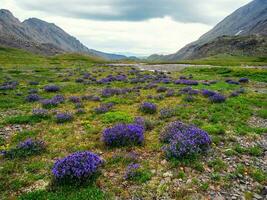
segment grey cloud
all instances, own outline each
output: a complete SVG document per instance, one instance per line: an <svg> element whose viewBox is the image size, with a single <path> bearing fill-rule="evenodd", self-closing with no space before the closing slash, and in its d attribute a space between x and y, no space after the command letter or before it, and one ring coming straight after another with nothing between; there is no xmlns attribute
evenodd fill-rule
<svg viewBox="0 0 267 200"><path fill-rule="evenodd" d="M219 11L215 9L212 13L212 8L223 9L218 6L222 1L224 5L233 1L231 0L191 0L37 0L15 0L16 3L23 8L29 10L36 10L45 12L51 14L55 14L63 16L87 19L109 21L107 20L120 21L142 21L155 18L160 18L168 16L177 21L186 23L191 22L196 22L208 24L213 24L223 17L219 16L214 17L213 12ZM238 0L241 2L245 2L247 0ZM236 3L239 8L240 3Z"/></svg>

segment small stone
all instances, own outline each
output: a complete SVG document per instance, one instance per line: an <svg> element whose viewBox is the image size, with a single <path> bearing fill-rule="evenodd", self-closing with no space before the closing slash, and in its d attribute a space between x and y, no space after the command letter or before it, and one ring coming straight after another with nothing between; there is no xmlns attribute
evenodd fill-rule
<svg viewBox="0 0 267 200"><path fill-rule="evenodd" d="M260 195L256 193L252 196L255 198L261 200L259 199L263 199L264 198Z"/></svg>
<svg viewBox="0 0 267 200"><path fill-rule="evenodd" d="M163 177L173 177L173 176L172 172L167 172L163 174Z"/></svg>

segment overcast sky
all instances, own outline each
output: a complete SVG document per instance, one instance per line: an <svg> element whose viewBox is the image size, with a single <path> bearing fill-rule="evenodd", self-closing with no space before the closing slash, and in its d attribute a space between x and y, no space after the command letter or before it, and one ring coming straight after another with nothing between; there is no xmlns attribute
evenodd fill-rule
<svg viewBox="0 0 267 200"><path fill-rule="evenodd" d="M22 21L27 18L34 17L56 24L72 35L76 37L83 43L90 48L112 53L129 53L137 55L149 55L154 53L165 54L173 53L187 44L197 39L224 18L235 10L251 1L252 0L0 0L0 8L9 9L17 17Z"/></svg>

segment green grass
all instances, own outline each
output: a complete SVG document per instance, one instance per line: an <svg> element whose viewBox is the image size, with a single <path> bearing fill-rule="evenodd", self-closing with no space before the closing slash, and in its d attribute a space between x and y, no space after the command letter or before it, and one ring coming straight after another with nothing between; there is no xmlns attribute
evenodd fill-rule
<svg viewBox="0 0 267 200"><path fill-rule="evenodd" d="M67 187L59 188L55 191L51 191L39 190L25 194L19 197L19 200L64 200L68 199L75 200L89 200L87 199L94 200L105 200L106 198L105 194L95 186L91 186L87 188L79 188Z"/></svg>
<svg viewBox="0 0 267 200"><path fill-rule="evenodd" d="M258 57L238 56L234 56L226 54L221 54L219 55L213 56L201 59L190 60L186 60L169 62L159 62L162 63L174 63L189 64L204 65L223 66L238 66L243 65L260 66L264 66L267 64L267 60L266 57ZM150 63L153 64L153 62Z"/></svg>
<svg viewBox="0 0 267 200"><path fill-rule="evenodd" d="M111 112L105 113L102 117L103 124L104 123L132 123L134 119L133 118L132 116L131 116L127 113L119 111L115 112Z"/></svg>

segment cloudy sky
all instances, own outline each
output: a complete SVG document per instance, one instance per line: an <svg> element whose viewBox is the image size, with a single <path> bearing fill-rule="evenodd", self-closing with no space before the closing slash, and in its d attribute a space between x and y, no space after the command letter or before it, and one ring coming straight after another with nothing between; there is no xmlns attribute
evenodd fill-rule
<svg viewBox="0 0 267 200"><path fill-rule="evenodd" d="M112 53L132 54L141 56L155 53L164 54L174 53L188 43L198 39L201 35L209 30L217 23L235 10L251 1L252 0L158 0L0 0L0 8L9 9L17 17L22 21L31 17L36 17L46 21L55 23L69 33L77 38L83 43L90 48Z"/></svg>

